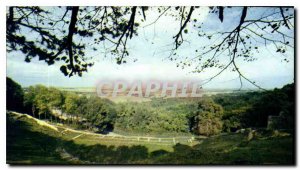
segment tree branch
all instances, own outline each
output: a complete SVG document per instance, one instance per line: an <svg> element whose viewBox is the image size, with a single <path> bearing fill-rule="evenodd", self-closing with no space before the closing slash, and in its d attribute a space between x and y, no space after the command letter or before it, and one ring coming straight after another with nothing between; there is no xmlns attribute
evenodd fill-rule
<svg viewBox="0 0 300 170"><path fill-rule="evenodd" d="M73 52L72 48L73 40L73 36L75 31L75 27L77 20L77 16L79 9L78 5L77 7L72 7L72 12L71 19L69 27L69 32L67 38L67 44L66 42L67 46L69 55L70 63L70 65L72 69L72 70L69 76L72 76L73 73L75 68L73 62ZM76 69L75 72L77 71Z"/></svg>
<svg viewBox="0 0 300 170"><path fill-rule="evenodd" d="M177 49L180 45L182 42L179 42L179 40L180 36L182 41L183 41L182 34L182 32L186 26L189 21L190 21L192 13L193 13L194 9L193 5L191 8L190 6L190 9L186 19L182 25L181 26L179 31L175 37L174 36L175 40L175 49ZM183 20L183 15L182 18Z"/></svg>
<svg viewBox="0 0 300 170"><path fill-rule="evenodd" d="M280 7L280 12L286 27L289 29L291 28L289 26L284 15L284 13L282 7Z"/></svg>

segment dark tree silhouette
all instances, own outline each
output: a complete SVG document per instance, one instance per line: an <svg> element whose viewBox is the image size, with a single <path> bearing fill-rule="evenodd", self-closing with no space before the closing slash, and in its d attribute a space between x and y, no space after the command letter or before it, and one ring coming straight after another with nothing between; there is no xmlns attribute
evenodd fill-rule
<svg viewBox="0 0 300 170"><path fill-rule="evenodd" d="M20 111L24 111L23 101L24 95L24 93L22 87L16 82L11 79L12 78L6 77L6 98L7 108L5 109L9 110Z"/></svg>
<svg viewBox="0 0 300 170"><path fill-rule="evenodd" d="M199 47L201 48L195 50L197 54L196 56L180 62L177 66L182 66L182 68L189 66L196 62L197 64L193 72L199 73L210 67L216 67L220 69L218 73L206 80L203 85L209 82L231 66L233 66L233 71L237 72L239 77L242 89L243 83L242 78L260 89L264 89L248 78L240 70L236 62L236 58L242 58L246 61L255 61L254 54L260 51L258 45L263 44L266 48L270 43L276 47L276 52L280 53L285 57L284 61L289 62L285 53L289 48L293 50L294 41L293 32L292 30L292 35L286 33L286 29L290 30L294 29L294 13L291 7L280 7L272 8L273 11L261 16L249 19L246 18L251 8L254 12L256 8L261 8L259 7L241 7L241 13L238 24L231 30L217 31L211 33L206 29L202 29L201 26L198 26L199 31L198 35L201 37L206 37L211 43L207 46ZM187 26L184 24L180 26L180 30L176 36L175 35L174 49L169 57L172 61L173 60L179 57L174 51L177 50L184 41L182 31ZM224 18L224 10L230 10L234 7L211 7L211 13L217 13L220 21L223 22ZM229 57L229 61L224 64L220 62L220 57L224 57L224 55ZM190 14L194 7L190 7L190 11L185 20L184 23L191 20ZM177 41L178 37L181 37L181 41ZM216 20L215 24L220 24Z"/></svg>
<svg viewBox="0 0 300 170"><path fill-rule="evenodd" d="M242 87L244 79L260 89L261 87L246 77L239 68L236 62L237 58L242 58L246 61L251 61L255 60L253 53L259 52L261 44L267 45L271 44L275 46L277 52L285 56L284 60L288 62L287 56L285 54L287 50L294 48L294 36L289 33L294 30L294 11L293 7L270 7L268 12L263 13L259 16L254 14L255 10L262 7L210 7L210 14L216 14L214 24L218 25L223 24L227 20L238 20L237 24L233 26L233 30L223 30L209 31L202 26L208 21L204 21L200 26L195 24L197 17L192 15L200 8L195 6L187 7L75 7L8 7L7 14L7 29L6 33L7 41L7 51L21 51L26 55L25 61L30 62L32 58L37 57L50 65L56 63L61 65L60 70L67 76L72 76L76 74L80 76L85 72L93 65L94 57L85 52L89 50L99 50L99 44L103 42L105 54L110 53L116 60L117 64L126 63L126 58L129 54L127 41L137 35L137 30L141 27L139 23L146 21L147 16L147 12L156 12L159 14L157 19L148 25L155 24L161 17L168 16L174 17L175 21L179 22L178 31L174 37L173 47L169 56L170 60L180 60L178 52L183 44L188 42L185 37L185 34L190 34L188 30L192 24L198 32L199 38L207 38L211 44L195 49L195 56L179 61L177 65L183 68L190 66L194 66L194 72L198 73L210 67L216 67L220 69L218 73L207 80L204 84L209 82L230 67L233 67L233 71L237 72ZM240 11L240 18L232 18L228 14L232 11ZM230 59L225 64L220 62L220 57L227 57ZM252 15L248 14L252 11Z"/></svg>

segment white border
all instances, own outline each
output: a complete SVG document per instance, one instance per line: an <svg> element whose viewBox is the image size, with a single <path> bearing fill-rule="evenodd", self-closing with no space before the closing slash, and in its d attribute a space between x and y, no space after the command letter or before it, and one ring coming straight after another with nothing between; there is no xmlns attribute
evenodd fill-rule
<svg viewBox="0 0 300 170"><path fill-rule="evenodd" d="M224 1L218 0L74 0L47 0L49 1L41 0L16 0L14 1L5 1L0 3L7 5L25 5L52 6L56 6L60 5L63 6L67 5L92 6L96 5L107 6L176 6L174 5L181 6L192 6L190 5L197 6L195 5L204 6L293 6L297 4L297 0L288 0L284 1L280 0L246 0L248 1L242 0L222 0Z"/></svg>
<svg viewBox="0 0 300 170"><path fill-rule="evenodd" d="M178 6L224 6L295 6L296 9L300 9L300 0L263 0L257 0L253 1L247 0L189 0L4 0L0 2L0 12L1 16L0 21L0 37L1 41L0 48L0 66L1 70L0 75L0 107L1 111L0 116L0 135L1 133L0 148L1 153L0 156L1 168L9 169L10 168L18 168L34 169L39 168L54 169L58 170L68 168L66 169L75 168L96 168L107 169L112 167L84 167L80 166L74 167L75 166L63 167L56 167L52 166L48 167L40 167L36 166L30 167L13 167L6 165L6 120L5 113L6 107L5 103L6 89L5 81L6 73L6 43L5 45L6 35L6 6L65 6L69 5L74 6L141 6ZM262 168L266 169L281 168L286 169L290 167L255 167L258 169ZM140 167L122 167L122 169L143 168L141 169L151 168L155 168L153 167ZM181 167L155 167L156 168L172 169ZM189 167L187 169L202 168L206 168L208 167L197 166L195 167ZM298 141L298 137L297 138L297 153L299 153L299 149ZM299 123L300 116L299 116L297 111L297 123ZM300 17L296 14L297 18L296 22L298 23ZM223 168L242 168L240 167L222 167ZM299 155L297 154L297 163L299 163ZM298 54L298 43L297 43L296 54ZM219 167L210 167L208 168L217 169L221 167ZM300 61L297 59L296 65L298 65ZM299 106L300 102L298 99L297 106ZM187 167L184 166L180 168L186 169ZM296 134L299 136L299 129ZM299 75L297 74L297 80L299 79ZM298 89L297 95L299 96L299 91ZM119 167L114 167L111 169L115 169ZM297 90L299 87L297 82L297 84ZM251 166L246 168L252 168Z"/></svg>

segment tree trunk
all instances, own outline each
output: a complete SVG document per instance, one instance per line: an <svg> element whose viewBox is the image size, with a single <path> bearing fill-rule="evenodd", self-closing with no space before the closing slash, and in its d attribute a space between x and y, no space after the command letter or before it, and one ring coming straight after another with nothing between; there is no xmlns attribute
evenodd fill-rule
<svg viewBox="0 0 300 170"><path fill-rule="evenodd" d="M35 116L35 111L34 107L32 107L32 112L34 118Z"/></svg>

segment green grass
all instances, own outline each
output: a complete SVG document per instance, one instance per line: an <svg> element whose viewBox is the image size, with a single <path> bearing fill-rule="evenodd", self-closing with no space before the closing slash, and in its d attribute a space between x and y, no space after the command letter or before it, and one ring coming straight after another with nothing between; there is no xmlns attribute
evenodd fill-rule
<svg viewBox="0 0 300 170"><path fill-rule="evenodd" d="M294 164L294 156L293 139L291 136L279 137L271 137L260 139L262 138L255 139L250 141L246 141L246 135L242 134L227 134L227 135L212 137L205 140L200 144L190 147L182 145L174 146L174 153L169 153L157 159L156 162L165 163L172 161L176 164L185 164L183 163L192 164L235 164L260 165L267 164L276 165L280 164L283 165L287 165Z"/></svg>
<svg viewBox="0 0 300 170"><path fill-rule="evenodd" d="M39 125L34 121L24 116L18 116L11 114L7 114L7 163L12 164L205 164L218 164L259 165L270 164L275 165L279 164L284 165L290 165L294 164L294 154L293 136L288 136L267 134L259 135L252 140L247 142L247 134L226 134L208 138L197 142L195 145L182 144L170 145L165 145L143 142L133 142L123 141L116 139L104 139L91 135L84 135L74 140L71 139L79 134L78 133L69 131L64 135L49 128ZM63 157L61 153L62 150L72 156L69 158ZM64 130L59 127L59 131Z"/></svg>
<svg viewBox="0 0 300 170"><path fill-rule="evenodd" d="M39 126L34 122L23 117L16 117L12 115L7 115L7 139L6 143L7 151L7 163L12 164L65 164L66 162L60 158L59 154L55 152L56 146L60 144L58 139L52 136L58 136L59 134L51 129ZM42 131L44 133L39 133Z"/></svg>

